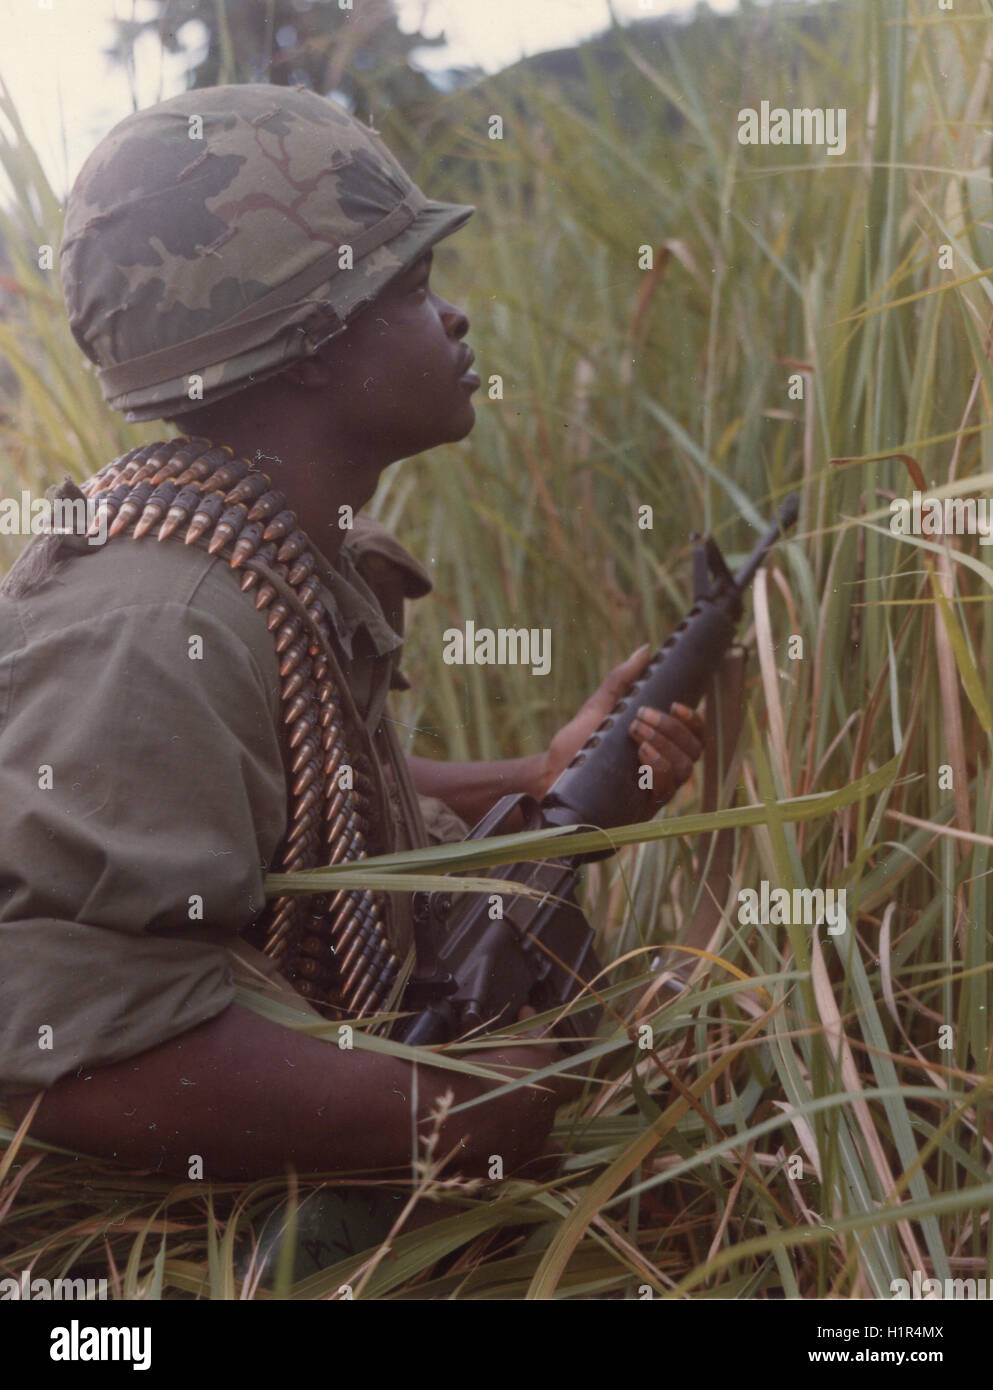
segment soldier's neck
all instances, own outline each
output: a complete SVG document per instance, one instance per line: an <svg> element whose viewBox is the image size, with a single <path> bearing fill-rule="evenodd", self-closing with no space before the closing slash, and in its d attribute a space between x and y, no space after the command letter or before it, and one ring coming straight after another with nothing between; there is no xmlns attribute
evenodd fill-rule
<svg viewBox="0 0 993 1390"><path fill-rule="evenodd" d="M210 421L210 431L204 430L213 443L231 448L237 456L247 458L270 477L273 486L285 495L285 507L295 512L302 528L329 560L334 561L346 537L353 518L371 498L385 463L369 458L361 448L330 448L326 438L306 429L305 422L236 420L230 416Z"/></svg>

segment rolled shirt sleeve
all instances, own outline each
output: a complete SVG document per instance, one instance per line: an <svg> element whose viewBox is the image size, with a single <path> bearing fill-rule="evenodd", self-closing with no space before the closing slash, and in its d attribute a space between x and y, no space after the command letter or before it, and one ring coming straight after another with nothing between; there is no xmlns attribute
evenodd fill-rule
<svg viewBox="0 0 993 1390"><path fill-rule="evenodd" d="M105 555L75 559L32 596L4 603L0 619L0 1063L0 1093L8 1095L44 1087L81 1069L122 1060L183 1032L221 1012L233 1000L231 957L225 947L264 907L263 878L285 831L286 790L278 737L278 674L270 633L229 576L205 555L169 546L148 546L139 565L113 542Z"/></svg>

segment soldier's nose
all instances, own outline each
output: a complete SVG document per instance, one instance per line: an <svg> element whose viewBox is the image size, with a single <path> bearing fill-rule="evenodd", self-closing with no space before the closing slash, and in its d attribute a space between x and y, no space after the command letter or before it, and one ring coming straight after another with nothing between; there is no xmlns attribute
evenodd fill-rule
<svg viewBox="0 0 993 1390"><path fill-rule="evenodd" d="M452 305L446 301L442 301L441 315L449 335L461 340L468 332L470 327L470 321L466 313L458 307Z"/></svg>

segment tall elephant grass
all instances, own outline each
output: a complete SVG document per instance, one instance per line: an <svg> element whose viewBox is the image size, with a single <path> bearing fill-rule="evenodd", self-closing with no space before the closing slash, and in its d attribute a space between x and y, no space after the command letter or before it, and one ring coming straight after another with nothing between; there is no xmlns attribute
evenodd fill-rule
<svg viewBox="0 0 993 1390"><path fill-rule="evenodd" d="M438 254L437 287L469 308L479 369L503 388L477 397L479 422L469 441L389 470L373 507L433 569L437 590L411 610L406 667L416 682L393 709L420 754L458 758L514 755L541 747L611 667L647 638L662 639L687 607L690 532L710 529L736 560L785 491L802 491L802 523L754 586L749 694L733 790L737 808L700 818L698 791L686 789L664 822L637 831L615 859L589 870L588 906L608 975L608 1023L589 1051L590 1086L556 1126L563 1161L544 1181L445 1186L427 1164L411 1187L414 1207L436 1205L436 1222L396 1231L390 1258L375 1250L279 1292L288 1296L389 1298L888 1297L898 1277L991 1278L989 849L993 844L989 680L983 660L993 573L975 539L894 537L888 502L920 486L981 495L991 490L990 5L859 1L828 11L773 7L726 22L705 16L656 45L620 32L610 73L589 57L580 102L519 69L440 103L432 138L418 147L384 121L384 132L432 194L476 202L478 218ZM171 1184L22 1142L0 1166L0 1261L54 1275L79 1262L107 1268L115 1291L131 1298L269 1296L234 1277L234 1251L276 1185ZM16 134L2 152L18 197L2 228L13 264L13 314L3 332L15 378L4 415L4 489L86 472L133 440L103 409L57 315L53 279L33 263L57 216L27 146ZM683 942L701 891L700 830L736 825L731 891L687 993L667 996L648 967L659 947ZM471 618L479 625L550 628L552 672L444 665L441 633ZM847 152L737 144L737 110L761 104L847 108ZM848 931L738 922L738 888L773 886L846 890ZM484 869L501 858L451 847L348 874ZM542 848L520 836L503 847L503 859Z"/></svg>

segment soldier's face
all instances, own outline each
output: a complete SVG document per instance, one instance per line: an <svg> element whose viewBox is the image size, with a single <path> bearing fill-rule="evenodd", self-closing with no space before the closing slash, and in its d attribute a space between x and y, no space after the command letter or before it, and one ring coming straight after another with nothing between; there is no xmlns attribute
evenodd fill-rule
<svg viewBox="0 0 993 1390"><path fill-rule="evenodd" d="M472 353L463 341L470 325L466 314L439 296L430 284L431 258L430 252L398 278L327 347L334 359L335 424L365 444L399 459L436 445L461 439L471 431L476 415L470 398L481 382L471 369Z"/></svg>

